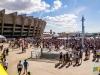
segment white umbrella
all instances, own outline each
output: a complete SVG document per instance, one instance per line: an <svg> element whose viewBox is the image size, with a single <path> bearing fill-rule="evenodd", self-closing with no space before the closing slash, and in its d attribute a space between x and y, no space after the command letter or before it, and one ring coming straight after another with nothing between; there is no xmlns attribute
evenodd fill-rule
<svg viewBox="0 0 100 75"><path fill-rule="evenodd" d="M5 37L1 35L0 36L0 40L5 41L6 41L6 37Z"/></svg>

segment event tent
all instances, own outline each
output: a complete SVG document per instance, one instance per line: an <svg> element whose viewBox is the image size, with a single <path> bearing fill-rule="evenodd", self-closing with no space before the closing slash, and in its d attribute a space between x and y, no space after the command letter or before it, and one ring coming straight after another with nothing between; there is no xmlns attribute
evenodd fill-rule
<svg viewBox="0 0 100 75"><path fill-rule="evenodd" d="M6 41L6 37L5 37L1 35L0 36L0 41Z"/></svg>

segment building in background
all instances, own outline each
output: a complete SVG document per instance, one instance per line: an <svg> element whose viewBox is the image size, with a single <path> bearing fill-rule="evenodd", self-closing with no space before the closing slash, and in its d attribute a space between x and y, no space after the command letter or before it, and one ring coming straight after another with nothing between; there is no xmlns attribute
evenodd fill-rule
<svg viewBox="0 0 100 75"><path fill-rule="evenodd" d="M42 20L43 19L33 18L33 16L30 16L26 17L26 14L21 15L17 15L17 12L16 12L9 14L5 14L5 9L4 9L0 11L0 35L2 35L6 37L10 38L14 37L12 38L21 37L28 37L41 36L43 33L46 25L46 21Z"/></svg>

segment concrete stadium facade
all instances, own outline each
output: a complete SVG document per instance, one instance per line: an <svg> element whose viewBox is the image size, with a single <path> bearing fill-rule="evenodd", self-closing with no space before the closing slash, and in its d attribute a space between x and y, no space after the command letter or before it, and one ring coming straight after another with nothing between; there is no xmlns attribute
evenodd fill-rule
<svg viewBox="0 0 100 75"><path fill-rule="evenodd" d="M5 14L5 9L4 9L0 11L0 35L2 35L6 37L10 38L14 37L12 38L23 37L30 37L41 36L43 33L46 25L46 21L42 20L43 19L33 18L33 16L30 16L26 17L26 14L21 15L17 15L17 12L16 12L9 14Z"/></svg>

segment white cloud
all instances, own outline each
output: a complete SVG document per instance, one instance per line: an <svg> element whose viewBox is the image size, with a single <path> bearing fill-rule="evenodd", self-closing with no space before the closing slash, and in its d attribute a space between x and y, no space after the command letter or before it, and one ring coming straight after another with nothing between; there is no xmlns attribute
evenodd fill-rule
<svg viewBox="0 0 100 75"><path fill-rule="evenodd" d="M52 12L58 9L62 6L62 2L58 0L55 0L53 4L54 6L50 9L52 10L47 10L44 12Z"/></svg>
<svg viewBox="0 0 100 75"><path fill-rule="evenodd" d="M82 6L80 7L79 7L75 9L74 10L75 13L78 14L86 9L86 7Z"/></svg>
<svg viewBox="0 0 100 75"><path fill-rule="evenodd" d="M64 7L67 7L67 5L64 5Z"/></svg>
<svg viewBox="0 0 100 75"><path fill-rule="evenodd" d="M29 13L42 11L45 10L43 11L48 10L46 9L50 7L50 5L45 2L41 0L0 0L0 10L5 9L6 9L6 13L11 13L17 11L20 13L24 13L29 14Z"/></svg>
<svg viewBox="0 0 100 75"><path fill-rule="evenodd" d="M62 29L63 32L63 28L64 29L72 31L76 29L77 28L76 19L78 17L73 14L65 14L63 15L52 17L48 16L44 17L44 21L45 19L47 22L47 26L50 25L48 26L52 26L59 29Z"/></svg>
<svg viewBox="0 0 100 75"><path fill-rule="evenodd" d="M86 31L91 33L95 32L99 32L100 34L100 27L95 27L92 29L93 28L89 29L86 29Z"/></svg>

